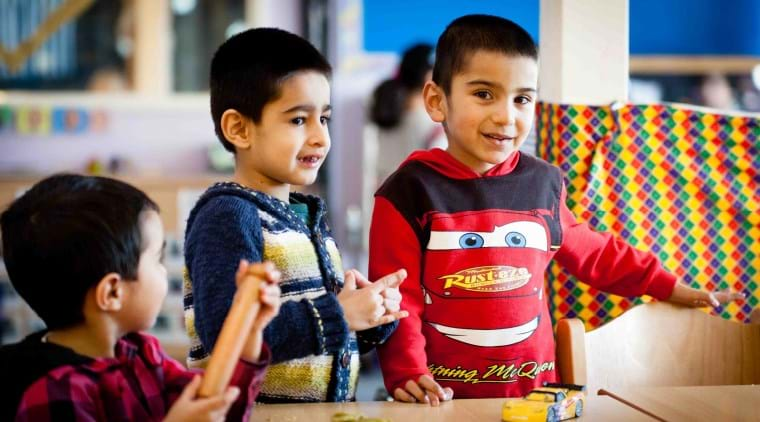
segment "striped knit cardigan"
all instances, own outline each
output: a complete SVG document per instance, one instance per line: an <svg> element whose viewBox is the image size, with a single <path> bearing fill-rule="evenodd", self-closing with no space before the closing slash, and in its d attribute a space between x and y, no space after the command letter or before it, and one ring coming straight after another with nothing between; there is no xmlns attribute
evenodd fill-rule
<svg viewBox="0 0 760 422"><path fill-rule="evenodd" d="M356 333L350 332L336 295L343 285L343 273L340 255L326 223L324 202L316 197L291 192L291 201L307 204L312 219L308 225L285 203L273 197L234 183L217 183L204 193L190 214L185 235L185 261L186 265L184 289L185 324L192 343L187 364L192 367L203 367L215 342L235 293L235 274L241 257L253 262L272 261L281 273L282 305L279 314L265 329L264 337L272 352L272 362L257 401L262 402L294 402L347 401L354 400L359 368L359 351L364 352L383 342L395 329L395 323Z"/></svg>

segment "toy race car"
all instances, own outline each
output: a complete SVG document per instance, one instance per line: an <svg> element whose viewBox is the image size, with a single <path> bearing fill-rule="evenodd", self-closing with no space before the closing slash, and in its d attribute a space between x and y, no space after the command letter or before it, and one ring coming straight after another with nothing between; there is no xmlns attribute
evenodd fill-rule
<svg viewBox="0 0 760 422"><path fill-rule="evenodd" d="M556 422L582 416L585 396L585 387L573 384L560 384L544 383L543 387L535 389L523 398L508 398L503 407L502 416L502 421Z"/></svg>

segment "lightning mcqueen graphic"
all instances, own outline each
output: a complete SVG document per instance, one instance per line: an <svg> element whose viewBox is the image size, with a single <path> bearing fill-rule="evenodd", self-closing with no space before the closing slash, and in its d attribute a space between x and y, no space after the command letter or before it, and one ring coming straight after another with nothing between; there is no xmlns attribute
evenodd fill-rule
<svg viewBox="0 0 760 422"><path fill-rule="evenodd" d="M523 212L488 210L453 214L436 214L431 221L430 237L426 249L423 279L423 291L425 306L423 317L425 335L432 347L445 347L451 340L483 348L486 356L499 358L503 351L519 349L522 342L534 335L541 324L550 324L544 297L544 272L549 250L550 239L546 224L539 212Z"/></svg>

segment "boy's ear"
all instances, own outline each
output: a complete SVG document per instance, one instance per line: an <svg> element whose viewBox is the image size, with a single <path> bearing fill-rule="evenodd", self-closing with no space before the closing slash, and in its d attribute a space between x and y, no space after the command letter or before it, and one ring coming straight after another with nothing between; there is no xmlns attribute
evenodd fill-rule
<svg viewBox="0 0 760 422"><path fill-rule="evenodd" d="M122 307L125 295L125 290L123 286L124 281L118 273L108 273L101 279L95 287L95 295L94 293L95 304L99 310L106 311L119 311Z"/></svg>
<svg viewBox="0 0 760 422"><path fill-rule="evenodd" d="M249 127L249 119L236 110L232 109L227 109L223 114L221 118L221 128L225 138L238 149L248 149L251 145L251 131Z"/></svg>
<svg viewBox="0 0 760 422"><path fill-rule="evenodd" d="M444 123L446 114L447 114L445 93L441 87L431 80L428 80L423 87L423 99L426 110L432 120L438 123Z"/></svg>

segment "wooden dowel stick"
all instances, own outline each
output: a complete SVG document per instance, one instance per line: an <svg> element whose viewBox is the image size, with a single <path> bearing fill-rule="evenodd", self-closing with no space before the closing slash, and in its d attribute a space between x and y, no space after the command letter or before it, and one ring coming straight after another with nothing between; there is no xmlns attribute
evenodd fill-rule
<svg viewBox="0 0 760 422"><path fill-rule="evenodd" d="M259 278L249 274L239 286L234 296L233 301L213 350L198 392L198 397L208 397L220 394L226 390L238 361L241 355L243 347L250 333L254 320L260 309L259 294Z"/></svg>
<svg viewBox="0 0 760 422"><path fill-rule="evenodd" d="M598 395L604 395L608 396L645 414L659 421L666 422L666 420L629 401L621 397L616 394L601 388L598 392Z"/></svg>

